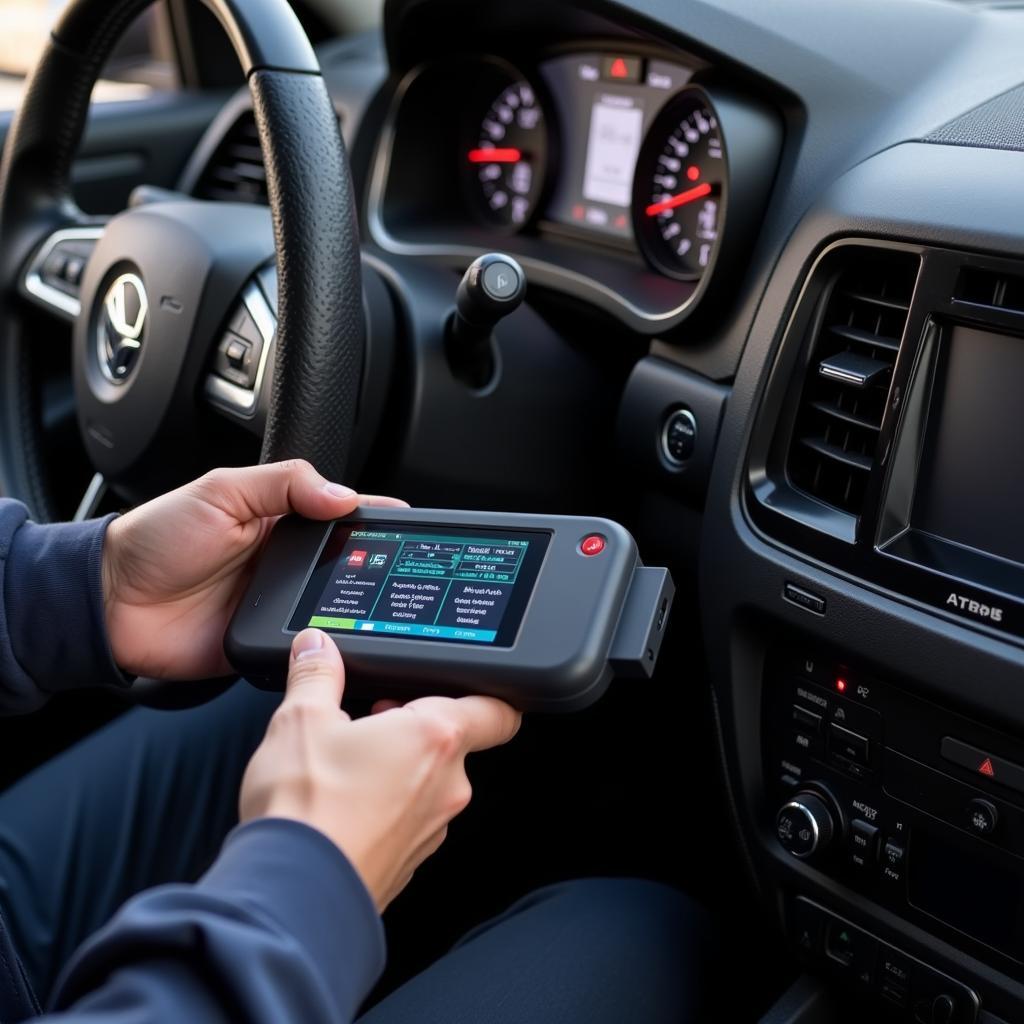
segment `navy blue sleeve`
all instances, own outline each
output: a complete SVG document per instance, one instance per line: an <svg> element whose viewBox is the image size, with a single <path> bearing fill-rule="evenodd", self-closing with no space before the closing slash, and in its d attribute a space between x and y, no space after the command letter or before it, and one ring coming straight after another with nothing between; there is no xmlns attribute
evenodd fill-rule
<svg viewBox="0 0 1024 1024"><path fill-rule="evenodd" d="M63 690L107 684L125 685L126 679L113 662L107 635L102 594L102 550L109 518L81 523L41 525L30 522L24 505L9 499L0 499L0 713L24 713L42 706L50 694Z"/></svg>
<svg viewBox="0 0 1024 1024"><path fill-rule="evenodd" d="M229 836L217 862L195 886L164 886L134 898L76 954L57 986L50 1015L41 1020L55 1024L228 1024L281 1024L350 1024L383 968L385 952L382 924L369 894L350 863L324 835L299 822L267 818L241 826Z"/></svg>

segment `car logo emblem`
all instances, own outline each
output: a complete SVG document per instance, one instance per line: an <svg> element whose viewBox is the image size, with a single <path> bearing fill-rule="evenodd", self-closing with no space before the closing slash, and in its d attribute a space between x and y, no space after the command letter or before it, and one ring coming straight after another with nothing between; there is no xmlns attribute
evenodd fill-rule
<svg viewBox="0 0 1024 1024"><path fill-rule="evenodd" d="M97 354L101 371L109 382L119 385L125 383L130 376L138 360L148 313L148 300L145 288L140 278L136 274L127 273L116 278L109 287L104 300L97 332Z"/></svg>

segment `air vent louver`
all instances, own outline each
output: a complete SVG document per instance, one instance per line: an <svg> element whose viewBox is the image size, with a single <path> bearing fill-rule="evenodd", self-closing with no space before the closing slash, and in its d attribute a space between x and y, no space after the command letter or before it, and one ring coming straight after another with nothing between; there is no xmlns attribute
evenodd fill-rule
<svg viewBox="0 0 1024 1024"><path fill-rule="evenodd" d="M861 515L868 479L875 462L878 439L897 355L904 333L919 264L917 255L850 246L845 263L834 279L810 346L809 364L787 459L787 471L793 485L828 505L856 516Z"/></svg>
<svg viewBox="0 0 1024 1024"><path fill-rule="evenodd" d="M955 300L1010 311L1016 313L1024 313L1024 277L1016 274L995 272L986 268L964 267L959 273L954 294Z"/></svg>
<svg viewBox="0 0 1024 1024"><path fill-rule="evenodd" d="M199 179L195 189L196 198L212 200L267 204L268 198L264 161L253 112L249 111L242 114L224 136Z"/></svg>

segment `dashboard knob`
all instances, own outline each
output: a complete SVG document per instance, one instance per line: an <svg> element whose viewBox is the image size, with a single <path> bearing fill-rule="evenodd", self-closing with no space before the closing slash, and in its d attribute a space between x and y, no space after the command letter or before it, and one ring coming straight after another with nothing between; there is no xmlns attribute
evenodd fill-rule
<svg viewBox="0 0 1024 1024"><path fill-rule="evenodd" d="M802 791L797 794L779 810L776 822L776 833L780 842L787 851L798 858L807 858L827 847L836 833L836 816L822 797L810 791Z"/></svg>
<svg viewBox="0 0 1024 1024"><path fill-rule="evenodd" d="M499 253L489 253L474 260L467 269L457 290L456 304L459 317L472 326L484 329L489 333L502 318L516 309L522 303L526 287L526 276L521 266L512 257Z"/></svg>
<svg viewBox="0 0 1024 1024"><path fill-rule="evenodd" d="M494 372L495 363L491 335L498 322L519 307L526 292L526 276L521 266L512 257L499 253L489 253L478 258L468 267L458 287L456 295L456 310L448 326L446 344L449 363L455 376L470 386L480 388L489 383Z"/></svg>

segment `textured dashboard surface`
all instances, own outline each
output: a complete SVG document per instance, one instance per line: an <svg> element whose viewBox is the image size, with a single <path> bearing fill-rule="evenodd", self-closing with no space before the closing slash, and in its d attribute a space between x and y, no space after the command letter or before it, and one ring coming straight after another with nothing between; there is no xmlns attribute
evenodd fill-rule
<svg viewBox="0 0 1024 1024"><path fill-rule="evenodd" d="M1024 150L1024 85L1009 90L978 106L926 136L923 141L951 145L1010 150Z"/></svg>

